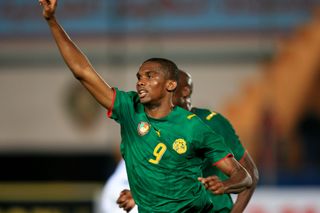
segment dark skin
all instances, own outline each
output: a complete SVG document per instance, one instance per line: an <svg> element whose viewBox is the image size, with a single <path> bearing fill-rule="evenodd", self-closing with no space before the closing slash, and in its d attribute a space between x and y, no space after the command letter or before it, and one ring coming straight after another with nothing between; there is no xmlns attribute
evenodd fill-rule
<svg viewBox="0 0 320 213"><path fill-rule="evenodd" d="M153 62L145 62L140 68L137 74L137 80L136 89L140 98L140 102L145 105L145 110L150 117L159 118L163 117L169 113L173 107L172 100L172 95L175 88L176 88L177 82L170 80L166 80L166 73L161 70L161 65Z"/></svg>
<svg viewBox="0 0 320 213"><path fill-rule="evenodd" d="M126 211L129 212L134 208L135 204L135 202L130 191L131 190L126 189L122 191L121 192L118 199L116 200L118 201L116 201L120 208L122 208Z"/></svg>
<svg viewBox="0 0 320 213"><path fill-rule="evenodd" d="M238 195L235 203L231 212L234 213L243 212L251 198L252 195L256 187L258 179L258 171L250 155L246 152L245 154L239 162L244 168L248 171L252 178L252 185L249 187L241 187L231 190L230 187L227 191L226 187L229 183L228 182L229 180L225 181L221 181L217 176L212 176L205 178L199 178L199 181L203 182L206 188L216 194L230 193L230 191L236 192L241 191ZM192 93L193 89L193 85L191 77L189 74L179 70L179 77L178 86L175 92L173 101L175 105L177 105L189 111L192 109L191 98ZM135 205L134 201L131 194L129 190L126 189L121 192L117 202L120 208L123 208L124 210L129 212ZM217 167L222 167L226 169L231 167L232 162L227 159L218 163ZM227 174L232 172L226 172Z"/></svg>
<svg viewBox="0 0 320 213"><path fill-rule="evenodd" d="M113 91L111 87L107 84L95 70L87 58L72 41L57 21L54 15L57 7L57 0L39 0L40 5L42 5L44 18L46 19L59 50L65 62L74 75L93 96L101 105L107 109L112 108ZM170 113L172 108L172 94L177 84L176 81L168 79L166 73L162 69L160 63L150 62L146 62L141 65L138 73L141 78L137 83L137 89L145 88L147 95L141 102L145 105L145 111L150 117L157 118L164 117ZM151 78L148 78L148 73L154 73Z"/></svg>
<svg viewBox="0 0 320 213"><path fill-rule="evenodd" d="M73 42L57 21L54 15L57 7L57 0L38 0L43 9L42 15L46 20L51 31L53 37L65 62L73 74L82 84L104 108L108 109L112 108L114 93L113 89L107 84L95 70L87 58ZM178 84L175 80L169 79L168 74L159 63L149 61L144 63L141 65L137 74L138 79L137 84L137 91L144 107L147 115L154 118L161 118L167 116L171 111L173 106L172 102L173 92ZM223 184L222 184L207 178L199 178L201 182L215 193L238 192L237 188L249 186L251 183L251 177L243 167L232 157L230 157L220 162L217 167L227 174L231 178Z"/></svg>

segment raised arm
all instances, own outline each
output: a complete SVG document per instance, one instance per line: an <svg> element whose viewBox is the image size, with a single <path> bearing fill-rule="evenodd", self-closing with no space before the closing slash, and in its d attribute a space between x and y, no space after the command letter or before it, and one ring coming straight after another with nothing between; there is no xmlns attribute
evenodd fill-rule
<svg viewBox="0 0 320 213"><path fill-rule="evenodd" d="M112 103L113 95L113 91L110 86L106 83L94 69L87 58L79 49L73 42L67 34L59 24L54 16L57 5L57 0L39 0L40 5L42 5L43 9L43 16L46 20L57 45L62 56L65 62L75 77L82 83L101 105L110 110Z"/></svg>
<svg viewBox="0 0 320 213"><path fill-rule="evenodd" d="M234 193L238 193L244 190L252 184L252 180L250 175L249 174L240 164L234 157L227 157L217 163L215 166L227 175L230 177L226 180L222 181L216 176L211 176L204 178L200 177L199 180L200 181L204 184L207 189L211 191L215 194Z"/></svg>
<svg viewBox="0 0 320 213"><path fill-rule="evenodd" d="M253 160L249 154L250 153L245 153L245 154L241 160L239 161L242 166L246 169L251 176L252 178L252 182L251 186L246 189L238 194L237 198L233 207L231 213L242 212L244 211L249 202L256 187L259 177L257 168Z"/></svg>

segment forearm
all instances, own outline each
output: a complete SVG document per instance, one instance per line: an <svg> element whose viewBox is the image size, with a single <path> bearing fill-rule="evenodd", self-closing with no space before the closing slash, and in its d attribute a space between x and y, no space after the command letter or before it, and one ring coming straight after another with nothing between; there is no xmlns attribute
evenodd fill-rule
<svg viewBox="0 0 320 213"><path fill-rule="evenodd" d="M225 174L230 177L226 181L221 181L218 177L214 176L210 176L206 178L198 178L205 186L205 187L211 191L215 194L234 193L238 193L244 190L252 184L252 180L251 177L247 171L243 166L241 166L239 162L234 159L234 157L230 157L224 159L217 164L216 165L218 169L219 169Z"/></svg>
<svg viewBox="0 0 320 213"><path fill-rule="evenodd" d="M236 213L239 212L243 212L246 207L248 204L254 192L258 182L259 178L259 174L254 162L248 152L247 154L245 154L243 158L239 161L242 166L246 169L251 176L252 180L252 182L251 186L240 193L238 195L235 203L233 207L232 212Z"/></svg>
<svg viewBox="0 0 320 213"><path fill-rule="evenodd" d="M64 60L74 75L87 89L100 104L107 109L111 108L113 96L113 91L110 86L106 83L94 69L86 57L77 47L72 41L67 34L59 24L53 15L50 19L47 19L47 21L60 52Z"/></svg>
<svg viewBox="0 0 320 213"><path fill-rule="evenodd" d="M250 187L239 193L232 209L231 213L234 213L243 212L246 207L248 204L252 196L256 186L257 185L253 183Z"/></svg>
<svg viewBox="0 0 320 213"><path fill-rule="evenodd" d="M235 171L231 173L230 178L225 181L222 182L225 188L225 192L223 193L238 193L243 191L252 184L252 180L250 175L249 174L245 169L241 168L235 168Z"/></svg>
<svg viewBox="0 0 320 213"><path fill-rule="evenodd" d="M72 41L67 34L59 24L54 16L50 17L52 18L46 19L49 26L52 34L55 40L61 54L63 58L67 65L73 73L74 74L76 78L83 78L81 77L85 74L84 72L89 69L93 69L90 63L86 57L77 47Z"/></svg>
<svg viewBox="0 0 320 213"><path fill-rule="evenodd" d="M108 85L94 69L87 58L77 47L72 41L67 34L59 24L56 19L54 15L56 10L57 4L57 0L39 0L40 4L43 8L42 14L48 24L52 34L55 40L59 50L64 60L74 75L84 86L103 107L110 109L113 103L114 93L113 89Z"/></svg>

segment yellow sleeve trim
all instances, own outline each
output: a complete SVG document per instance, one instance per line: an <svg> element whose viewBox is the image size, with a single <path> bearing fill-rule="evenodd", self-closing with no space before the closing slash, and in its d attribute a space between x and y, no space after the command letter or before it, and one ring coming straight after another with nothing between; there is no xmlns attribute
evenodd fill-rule
<svg viewBox="0 0 320 213"><path fill-rule="evenodd" d="M196 116L196 114L192 114L186 117L189 119L189 120L195 116Z"/></svg>
<svg viewBox="0 0 320 213"><path fill-rule="evenodd" d="M214 112L210 112L212 113L210 114L206 117L206 120L211 120L213 116L214 116L218 113Z"/></svg>

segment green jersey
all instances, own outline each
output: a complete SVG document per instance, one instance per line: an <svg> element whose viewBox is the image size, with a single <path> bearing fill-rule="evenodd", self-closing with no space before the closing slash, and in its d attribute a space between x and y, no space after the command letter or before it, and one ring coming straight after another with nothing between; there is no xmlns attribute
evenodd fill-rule
<svg viewBox="0 0 320 213"><path fill-rule="evenodd" d="M220 114L215 112L212 112L206 109L192 108L192 112L194 113L212 129L216 132L224 137L224 141L227 147L231 150L234 155L235 159L239 161L245 154L245 150L241 143L232 126L228 120ZM213 202L215 211L220 211L224 210L228 211L232 210L233 202L229 194L217 195L212 194L214 193L209 192ZM215 167L213 167L211 162L207 161L203 169L203 173L204 177L216 175L222 180L229 178L225 174Z"/></svg>
<svg viewBox="0 0 320 213"><path fill-rule="evenodd" d="M212 202L205 188L197 179L202 176L202 166L205 160L213 164L231 153L225 145L221 136L215 133L194 114L179 107L174 107L167 117L159 119L154 119L147 116L136 92L125 92L115 89L115 95L113 107L109 112L109 116L118 122L121 126L121 153L126 163L126 167L130 188L135 201L138 206L139 212L208 212L212 212Z"/></svg>

